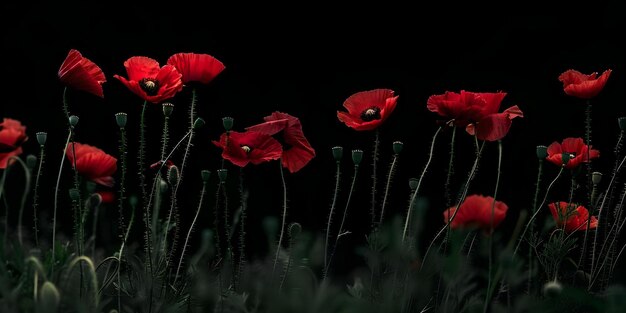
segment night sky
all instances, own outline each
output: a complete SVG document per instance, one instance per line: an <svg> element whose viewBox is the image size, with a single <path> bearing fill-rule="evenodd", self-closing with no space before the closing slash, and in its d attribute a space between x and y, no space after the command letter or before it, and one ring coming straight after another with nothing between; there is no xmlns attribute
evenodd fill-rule
<svg viewBox="0 0 626 313"><path fill-rule="evenodd" d="M198 88L198 112L208 123L198 134L183 189L185 203L180 205L184 224L189 222L197 202L200 169L216 170L220 165L220 150L210 143L222 134L221 117L235 117L235 131L262 121L263 117L279 110L300 118L307 136L318 155L303 171L287 176L290 221L300 222L308 231L323 231L333 191L334 162L330 150L334 146L344 146L345 156L339 209L343 209L352 169L348 156L351 149L365 149L364 166L349 213L348 228L355 231L354 241L360 242L369 224L369 197L373 132L357 132L340 123L335 116L345 99L355 92L379 88L392 88L400 98L396 110L380 129L382 142L378 178L382 182L392 156L391 143L399 139L405 143L392 191L390 213L404 213L408 197L408 179L421 173L438 117L426 109L427 97L447 91L507 92L501 110L517 104L527 116L515 121L510 133L503 141L504 156L499 198L511 207L503 228L510 229L521 210L530 208L537 165L535 147L568 137L584 136L584 101L564 95L558 75L571 68L586 73L614 70L604 90L593 102L593 145L603 153L593 168L606 172L614 165L612 151L619 129L615 118L626 115L624 87L623 4L616 1L588 1L584 7L511 6L507 8L472 4L459 5L443 2L405 5L383 4L342 9L315 2L289 6L262 4L202 8L178 3L162 7L148 2L111 7L105 1L89 6L48 2L37 6L26 2L3 4L2 32L3 78L0 116L22 120L31 138L25 145L26 153L38 153L35 131L49 132L48 161L43 182L45 192L52 189L66 132L61 105L63 86L55 74L70 49L75 48L102 68L109 82L104 85L105 99L76 91L69 92L70 111L80 117L76 140L98 146L116 156L118 135L114 113L128 112L130 137L135 136L142 101L112 76L125 73L123 63L128 57L146 55L164 64L169 56L178 52L209 53L225 63L227 69L209 85ZM280 214L282 194L278 165L274 162L244 169L244 173L250 192L250 233L256 232L263 216ZM427 216L433 229L441 226L442 199L450 131L441 134L422 194L433 204ZM497 144L488 144L476 179L469 192L492 195L496 176ZM458 190L474 159L473 138L458 130L454 188ZM190 91L186 89L171 101L175 106L171 139L181 138L187 128ZM157 162L162 121L160 105L153 105L148 115L149 162ZM212 226L211 199L201 215L199 229ZM547 165L546 177L554 177L558 169ZM557 187L565 196L569 182ZM229 165L234 180L239 169ZM51 201L51 194L44 194L42 201ZM130 164L136 163L131 146ZM109 217L116 218L113 206ZM213 176L212 189L218 183Z"/></svg>

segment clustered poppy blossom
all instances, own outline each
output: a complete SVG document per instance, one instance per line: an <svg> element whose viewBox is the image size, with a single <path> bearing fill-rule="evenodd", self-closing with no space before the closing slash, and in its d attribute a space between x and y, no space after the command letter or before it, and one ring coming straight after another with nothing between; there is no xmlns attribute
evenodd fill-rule
<svg viewBox="0 0 626 313"><path fill-rule="evenodd" d="M282 132L282 139L284 143L281 159L283 166L288 169L291 173L295 173L301 169L315 157L315 151L310 144L304 135L301 123L299 119L286 113L279 112L275 112L263 119L267 122L245 128L249 131L254 131L272 136Z"/></svg>
<svg viewBox="0 0 626 313"><path fill-rule="evenodd" d="M394 91L389 89L377 89L373 90L359 92L352 95L344 101L343 106L347 111L337 111L337 118L347 126L359 131L363 131L376 129L383 122L388 118L395 108L399 97L394 95Z"/></svg>
<svg viewBox="0 0 626 313"><path fill-rule="evenodd" d="M511 126L513 119L517 117L523 117L523 113L518 106L513 106L498 114L501 104L507 93L503 92L489 93L477 93L463 90L459 93L447 91L443 94L435 95L430 96L427 101L427 107L430 111L438 114L451 122L452 125L460 127L466 127L466 131L472 135L476 135L478 139L482 140L493 141L501 139L507 134Z"/></svg>
<svg viewBox="0 0 626 313"><path fill-rule="evenodd" d="M26 133L26 127L16 120L8 118L4 118L2 123L0 123L0 169L6 169L9 158L19 155L23 152L21 145L28 139Z"/></svg>
<svg viewBox="0 0 626 313"><path fill-rule="evenodd" d="M167 60L167 64L175 67L182 76L181 78L183 83L194 82L199 82L207 85L210 82L225 69L224 64L213 56L207 54L187 53L178 53L173 55Z"/></svg>
<svg viewBox="0 0 626 313"><path fill-rule="evenodd" d="M279 159L282 154L282 147L280 143L269 135L253 131L239 132L231 131L228 133L223 133L220 137L219 141L211 141L218 147L222 149L222 157L237 166L244 167L250 163L257 165L261 163Z"/></svg>
<svg viewBox="0 0 626 313"><path fill-rule="evenodd" d="M90 145L75 142L68 145L66 152L67 157L72 166L82 175L88 179L98 184L110 187L114 185L114 180L112 176L117 170L117 159L100 149Z"/></svg>
<svg viewBox="0 0 626 313"><path fill-rule="evenodd" d="M598 225L598 219L594 216L589 217L589 211L583 206L571 203L561 201L556 203L551 203L548 205L552 215L555 220L557 227L563 227L568 234L580 230L587 231L587 225L589 225L589 229L595 229Z"/></svg>
<svg viewBox="0 0 626 313"><path fill-rule="evenodd" d="M451 207L443 212L444 219L444 223L447 223L452 216L455 216L450 225L451 229L476 227L485 230L490 231L491 227L492 209L493 207L493 228L497 227L504 219L508 210L508 206L503 201L496 201L494 206L495 199L493 197L478 195L469 195L459 207L459 210L455 217L456 206Z"/></svg>
<svg viewBox="0 0 626 313"><path fill-rule="evenodd" d="M563 83L564 92L568 95L583 99L590 99L598 95L603 89L612 71L609 69L603 72L603 74L598 77L598 73L596 72L588 75L572 69L562 72L558 79Z"/></svg>
<svg viewBox="0 0 626 313"><path fill-rule="evenodd" d="M114 75L114 77L122 82L126 87L146 101L153 103L159 103L175 96L178 92L182 90L183 84L181 78L182 76L173 65L164 65L162 68L157 61L148 57L138 56L134 56L124 62L128 77L127 79L119 75Z"/></svg>
<svg viewBox="0 0 626 313"><path fill-rule="evenodd" d="M63 83L72 88L90 93L102 98L104 96L103 91L102 84L106 82L106 78L102 70L92 61L82 56L80 52L72 48L58 71L58 76Z"/></svg>
<svg viewBox="0 0 626 313"><path fill-rule="evenodd" d="M547 151L548 155L546 159L550 162L559 166L563 166L563 160L562 158L564 153L570 155L570 159L565 166L568 169L573 169L584 163L589 162L590 159L594 159L600 157L600 151L593 149L585 144L582 138L573 138L566 138L560 143L555 141L548 147Z"/></svg>

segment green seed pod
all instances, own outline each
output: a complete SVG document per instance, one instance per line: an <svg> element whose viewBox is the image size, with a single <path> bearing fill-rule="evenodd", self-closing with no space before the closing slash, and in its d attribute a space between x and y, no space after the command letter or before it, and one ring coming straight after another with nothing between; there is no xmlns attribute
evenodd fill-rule
<svg viewBox="0 0 626 313"><path fill-rule="evenodd" d="M418 184L418 179L416 178L410 178L409 181L409 185L411 190L415 190L417 188Z"/></svg>
<svg viewBox="0 0 626 313"><path fill-rule="evenodd" d="M134 208L138 205L139 201L139 198L135 195L131 195L129 198L129 204Z"/></svg>
<svg viewBox="0 0 626 313"><path fill-rule="evenodd" d="M363 156L363 151L361 150L352 150L352 158L353 162L355 165L359 165L361 163Z"/></svg>
<svg viewBox="0 0 626 313"><path fill-rule="evenodd" d="M37 132L36 135L37 140L40 146L44 146L47 140L47 133L45 132Z"/></svg>
<svg viewBox="0 0 626 313"><path fill-rule="evenodd" d="M217 172L218 172L218 176L220 180L220 182L224 183L226 181L228 174L228 170L226 169L218 169Z"/></svg>
<svg viewBox="0 0 626 313"><path fill-rule="evenodd" d="M594 185L598 185L601 181L603 174L599 172L593 172L592 175L592 181Z"/></svg>
<svg viewBox="0 0 626 313"><path fill-rule="evenodd" d="M536 153L537 157L539 160L543 160L547 158L548 154L547 151L547 147L542 145L540 145L536 147Z"/></svg>
<svg viewBox="0 0 626 313"><path fill-rule="evenodd" d="M70 199L73 201L78 201L80 197L80 193L78 189L74 188L70 188L69 191Z"/></svg>
<svg viewBox="0 0 626 313"><path fill-rule="evenodd" d="M118 127L123 128L126 126L127 122L127 114L122 112L115 114L116 122L118 126Z"/></svg>
<svg viewBox="0 0 626 313"><path fill-rule="evenodd" d="M336 161L340 161L343 156L343 147L339 146L337 146L332 148L332 152L333 156Z"/></svg>
<svg viewBox="0 0 626 313"><path fill-rule="evenodd" d="M225 130L228 131L232 130L234 123L234 119L231 117L223 117L222 119L222 123Z"/></svg>
<svg viewBox="0 0 626 313"><path fill-rule="evenodd" d="M211 173L209 170L202 170L201 173L201 177L203 181L203 182L207 182L209 180Z"/></svg>
<svg viewBox="0 0 626 313"><path fill-rule="evenodd" d="M626 131L626 117L620 117L618 120L619 126L621 130L622 131Z"/></svg>
<svg viewBox="0 0 626 313"><path fill-rule="evenodd" d="M401 153L401 152L403 149L403 143L399 141L395 141L394 143L393 141L393 150L396 155Z"/></svg>
<svg viewBox="0 0 626 313"><path fill-rule="evenodd" d="M31 170L32 170L37 166L37 162L38 160L36 156L31 154L26 157L26 161L27 167Z"/></svg>
<svg viewBox="0 0 626 313"><path fill-rule="evenodd" d="M203 118L198 118L194 121L193 128L195 130L196 130L202 127L206 124Z"/></svg>
<svg viewBox="0 0 626 313"><path fill-rule="evenodd" d="M170 117L173 112L174 106L172 103L167 102L162 104L162 110L165 117Z"/></svg>
<svg viewBox="0 0 626 313"><path fill-rule="evenodd" d="M69 122L72 127L74 127L78 124L79 120L79 117L75 115L73 115L69 117Z"/></svg>

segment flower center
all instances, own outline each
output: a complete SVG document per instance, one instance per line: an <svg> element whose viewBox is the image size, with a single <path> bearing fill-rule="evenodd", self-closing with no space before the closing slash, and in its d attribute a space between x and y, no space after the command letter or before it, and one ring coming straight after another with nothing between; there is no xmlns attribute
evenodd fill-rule
<svg viewBox="0 0 626 313"><path fill-rule="evenodd" d="M147 95L151 96L155 96L157 94L160 87L159 81L155 79L151 78L144 78L139 81L139 83L140 87L145 91Z"/></svg>
<svg viewBox="0 0 626 313"><path fill-rule="evenodd" d="M381 119L380 110L381 109L377 107L373 107L366 110L361 113L361 119L366 122L372 121L374 120Z"/></svg>
<svg viewBox="0 0 626 313"><path fill-rule="evenodd" d="M252 148L246 145L242 145L244 146L240 146L242 147L240 148L248 154L252 151Z"/></svg>

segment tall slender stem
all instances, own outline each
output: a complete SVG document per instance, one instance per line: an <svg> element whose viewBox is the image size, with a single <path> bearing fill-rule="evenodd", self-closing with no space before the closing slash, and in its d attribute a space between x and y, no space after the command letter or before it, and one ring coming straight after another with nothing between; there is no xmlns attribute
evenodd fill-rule
<svg viewBox="0 0 626 313"><path fill-rule="evenodd" d="M120 127L120 139L119 154L121 166L121 172L119 182L118 210L118 218L120 234L119 235L122 240L124 235L125 225L123 210L124 206L125 196L125 186L127 166L127 148L126 131L124 127Z"/></svg>
<svg viewBox="0 0 626 313"><path fill-rule="evenodd" d="M175 287L180 271L181 267L185 254L186 249L188 245L188 241L190 237L198 217L202 207L205 194L206 194L207 183L206 180L203 184L202 190L200 196L198 207L195 215L191 225L188 231L182 251L180 259L177 268L173 284Z"/></svg>
<svg viewBox="0 0 626 313"><path fill-rule="evenodd" d="M499 186L501 173L502 153L502 144L500 140L498 140L498 162L496 183L493 198L494 198L491 209L490 222L490 231L493 231L494 227L494 222L495 208L497 199L497 195ZM488 239L489 243L488 270L488 290L490 290L493 282L492 280L493 264L493 235L490 235ZM487 312L489 305L489 298L486 296L483 312Z"/></svg>
<svg viewBox="0 0 626 313"><path fill-rule="evenodd" d="M336 206L336 202L338 197L340 180L341 171L340 162L338 159L336 162L335 186L334 191L333 198L328 218L327 225L326 235L325 239L324 262L324 269L328 269L328 257L329 241L331 225L334 212ZM324 270L324 275L326 274L326 270Z"/></svg>
<svg viewBox="0 0 626 313"><path fill-rule="evenodd" d="M455 144L455 140L457 127L452 127L452 134L450 144L449 159L448 168L446 174L446 179L444 187L444 193L446 200L446 208L452 205L451 193L450 189L451 181L454 171L454 162Z"/></svg>
<svg viewBox="0 0 626 313"><path fill-rule="evenodd" d="M543 172L543 167L544 161L543 159L539 159L538 171L537 174L536 187L533 199L532 213L534 215L538 208L537 209L540 188ZM533 259L533 252L531 248L528 251L528 294L531 294L532 284ZM530 224L530 231L528 241L531 242L531 236L533 236L535 224L534 219Z"/></svg>
<svg viewBox="0 0 626 313"><path fill-rule="evenodd" d="M388 197L390 189L391 183L392 178L395 171L395 168L399 155L394 153L392 162L388 173L387 178L383 200L381 208L381 213L378 225L382 225L383 223L384 215Z"/></svg>
<svg viewBox="0 0 626 313"><path fill-rule="evenodd" d="M272 279L274 276L278 260L285 229L287 210L287 190L284 172L282 164L282 158L279 163L280 172L283 189L283 207L282 218L281 229L278 244L276 248L276 252L274 260L272 274Z"/></svg>
<svg viewBox="0 0 626 313"><path fill-rule="evenodd" d="M59 189L62 171L63 165L66 155L65 151L66 151L70 141L72 135L72 131L70 130L67 138L60 164L56 183L55 190L54 203L53 216L52 239L52 272L54 272L55 259L56 251L55 249L56 245L56 220L58 203L58 199Z"/></svg>
<svg viewBox="0 0 626 313"><path fill-rule="evenodd" d="M585 257L587 247L588 235L590 229L589 226L591 223L591 218L593 214L593 209L592 204L590 198L591 197L592 175L590 155L591 145L592 120L591 116L592 112L592 108L590 100L587 100L586 104L585 117L585 143L587 146L586 161L587 177L587 206L590 212L588 219L583 241L583 245L579 262L579 267L582 266L584 267ZM598 224L598 229L600 226ZM596 234L597 236L597 229Z"/></svg>
<svg viewBox="0 0 626 313"><path fill-rule="evenodd" d="M371 228L373 229L375 225L376 219L376 205L377 183L377 167L380 141L379 139L380 133L379 129L375 129L375 134L372 163L372 179L371 202L371 207L370 211L371 219Z"/></svg>
<svg viewBox="0 0 626 313"><path fill-rule="evenodd" d="M42 174L42 171L45 155L44 145L40 145L40 149L39 164L35 181L33 201L33 216L34 234L36 247L39 247L38 232L38 221L37 216L38 216L37 212L39 203L38 201L39 197L38 193L39 189L39 181Z"/></svg>

